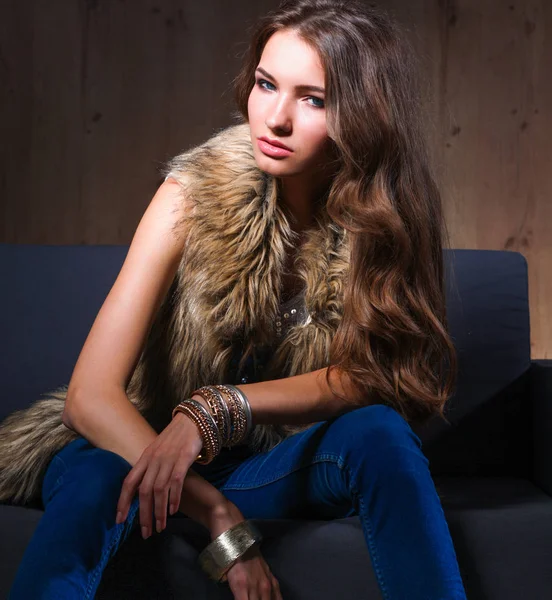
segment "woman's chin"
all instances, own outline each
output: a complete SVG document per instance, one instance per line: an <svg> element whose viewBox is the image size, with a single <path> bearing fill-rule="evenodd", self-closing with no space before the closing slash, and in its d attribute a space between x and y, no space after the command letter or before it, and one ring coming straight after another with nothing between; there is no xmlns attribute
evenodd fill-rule
<svg viewBox="0 0 552 600"><path fill-rule="evenodd" d="M282 177L293 175L294 173L293 169L290 167L289 162L284 159L273 159L264 155L255 158L258 168L267 174Z"/></svg>

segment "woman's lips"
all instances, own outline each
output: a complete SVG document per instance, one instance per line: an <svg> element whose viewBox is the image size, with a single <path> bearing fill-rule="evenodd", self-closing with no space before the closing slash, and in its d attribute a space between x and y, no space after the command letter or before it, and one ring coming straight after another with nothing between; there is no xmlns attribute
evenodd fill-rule
<svg viewBox="0 0 552 600"><path fill-rule="evenodd" d="M289 156L292 152L292 151L272 145L265 141L259 139L258 142L259 147L262 152L267 155L276 158Z"/></svg>

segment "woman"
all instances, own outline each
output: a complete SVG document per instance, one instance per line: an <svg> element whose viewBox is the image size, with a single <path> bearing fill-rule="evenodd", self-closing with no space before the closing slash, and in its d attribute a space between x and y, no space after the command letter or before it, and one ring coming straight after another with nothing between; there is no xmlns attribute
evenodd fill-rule
<svg viewBox="0 0 552 600"><path fill-rule="evenodd" d="M358 514L383 598L401 599L466 599L448 527L419 440L408 423L441 415L454 383L455 355L446 327L442 256L443 225L439 193L430 174L418 123L410 54L397 27L379 10L353 2L303 0L286 2L259 22L235 85L240 122L168 162L166 176L140 222L123 267L86 340L69 385L5 421L0 431L0 495L29 501L39 484L45 513L27 549L9 598L93 598L105 566L136 524L146 538L165 529L168 517L179 510L209 528L212 542L205 551L215 562L201 564L214 579L228 582L236 600L282 598L277 581L260 553L258 533L247 521L253 518L337 518ZM246 542L235 560L220 555L220 534L238 549L237 530Z"/></svg>

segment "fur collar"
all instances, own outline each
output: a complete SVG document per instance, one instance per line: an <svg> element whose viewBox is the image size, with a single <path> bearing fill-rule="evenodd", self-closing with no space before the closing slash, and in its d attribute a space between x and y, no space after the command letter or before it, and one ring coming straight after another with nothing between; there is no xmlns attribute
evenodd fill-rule
<svg viewBox="0 0 552 600"><path fill-rule="evenodd" d="M254 159L248 123L224 128L202 144L178 155L168 162L165 172L177 177L193 202L185 248L175 278L154 320L143 351L127 389L127 396L158 432L168 424L173 407L200 385L237 382L228 380L230 360L237 343L245 345L248 353L273 341L274 326L280 302L280 290L287 249L293 248L294 236L288 217L278 199L278 186L275 178L258 169ZM305 287L304 300L309 316L306 322L292 326L273 354L263 372L263 380L292 376L328 366L330 344L343 311L343 289L349 258L346 232L329 219L323 198L295 265ZM61 419L66 391L64 386L15 416L11 414L0 427L0 500L21 503L39 497L41 480L48 463L56 452L79 435L63 426ZM311 425L258 425L254 427L247 444L254 451L269 450L286 437Z"/></svg>

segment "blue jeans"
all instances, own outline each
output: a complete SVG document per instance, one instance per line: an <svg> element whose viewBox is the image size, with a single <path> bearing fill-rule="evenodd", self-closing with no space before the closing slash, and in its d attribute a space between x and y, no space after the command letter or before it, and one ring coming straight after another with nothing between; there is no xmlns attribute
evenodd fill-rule
<svg viewBox="0 0 552 600"><path fill-rule="evenodd" d="M224 450L210 465L194 464L192 468L214 485L249 518L332 519L358 515L382 597L388 600L465 600L466 596L447 522L418 437L399 413L385 405L372 405L357 409L315 425L286 439L268 452L252 454L244 447ZM9 596L9 600L65 600L93 598L106 564L127 537L132 525L138 526L138 495L134 499L126 521L116 526L115 513L122 482L132 466L116 453L94 447L81 437L67 445L52 460L43 482L44 514L25 552Z"/></svg>

